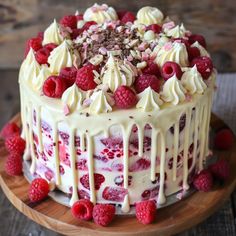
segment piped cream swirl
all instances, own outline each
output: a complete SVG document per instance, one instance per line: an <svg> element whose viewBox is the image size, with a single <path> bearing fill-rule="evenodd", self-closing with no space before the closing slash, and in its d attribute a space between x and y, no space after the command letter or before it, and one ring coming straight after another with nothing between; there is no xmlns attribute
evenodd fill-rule
<svg viewBox="0 0 236 236"><path fill-rule="evenodd" d="M100 24L104 23L106 21L114 21L118 19L118 17L116 11L115 12L114 8L110 7L105 4L100 5L96 4L94 4L94 5L86 10L84 14L84 20L87 21L94 21Z"/></svg>
<svg viewBox="0 0 236 236"><path fill-rule="evenodd" d="M70 47L66 40L62 43L62 44L55 48L51 53L48 59L48 61L50 65L50 69L51 73L59 73L62 68L67 67L71 67L73 64L73 56L70 50Z"/></svg>
<svg viewBox="0 0 236 236"><path fill-rule="evenodd" d="M32 86L35 91L39 91L39 93L42 89L43 84L44 82L51 74L49 69L48 66L44 65L43 66L42 64L41 69L37 77L33 77L32 82Z"/></svg>
<svg viewBox="0 0 236 236"><path fill-rule="evenodd" d="M184 37L186 30L183 24L179 25L181 26L178 25L173 28L169 29L167 28L166 27L165 32L168 37L178 38L180 38Z"/></svg>
<svg viewBox="0 0 236 236"><path fill-rule="evenodd" d="M108 85L108 86L113 93L119 86L124 85L130 86L133 84L135 76L134 77L134 73L132 69L129 65L122 61L118 59L114 58L114 57L111 53L106 64L103 68L101 73L101 77L102 83Z"/></svg>
<svg viewBox="0 0 236 236"><path fill-rule="evenodd" d="M163 90L161 98L166 102L169 102L173 104L173 105L177 105L179 103L184 101L185 99L185 95L186 91L182 85L181 84L181 83L176 76L177 75L174 75L166 81L163 87Z"/></svg>
<svg viewBox="0 0 236 236"><path fill-rule="evenodd" d="M82 107L83 95L81 91L79 89L76 84L73 84L73 85L65 90L62 96L62 99L63 103L69 107L70 112L72 112L76 110L80 110L84 107Z"/></svg>
<svg viewBox="0 0 236 236"><path fill-rule="evenodd" d="M190 46L193 47L197 47L199 49L200 53L201 56L205 56L210 57L210 56L206 49L200 44L198 43L200 42L195 41L197 42L195 42Z"/></svg>
<svg viewBox="0 0 236 236"><path fill-rule="evenodd" d="M59 27L55 19L54 20L53 22L44 32L43 45L50 43L54 43L58 45L62 43L63 39L60 33Z"/></svg>
<svg viewBox="0 0 236 236"><path fill-rule="evenodd" d="M155 60L157 64L161 67L162 67L165 62L168 61L172 61L177 63L182 67L187 67L189 63L188 60L188 55L186 47L183 43L174 41L176 42L171 43L171 42L166 43L157 53L157 56Z"/></svg>
<svg viewBox="0 0 236 236"><path fill-rule="evenodd" d="M152 111L155 110L160 110L160 106L164 103L163 102L160 98L159 94L156 92L150 87L148 87L141 93L138 96L140 99L136 106L136 108L140 109L146 112Z"/></svg>
<svg viewBox="0 0 236 236"><path fill-rule="evenodd" d="M95 92L94 92L91 97L92 102L91 103L89 109L89 113L94 114L104 113L111 112L112 110L112 108L108 102L108 94L102 90L100 90Z"/></svg>
<svg viewBox="0 0 236 236"><path fill-rule="evenodd" d="M162 22L163 18L164 17L162 12L158 9L154 7L151 7L147 6L140 9L137 14L137 23L146 25L155 24L160 24Z"/></svg>
<svg viewBox="0 0 236 236"><path fill-rule="evenodd" d="M196 65L193 66L195 67L190 68L189 67L187 71L185 71L181 79L182 84L187 91L192 95L196 93L201 94L204 92L207 87L203 80L201 75L198 71Z"/></svg>

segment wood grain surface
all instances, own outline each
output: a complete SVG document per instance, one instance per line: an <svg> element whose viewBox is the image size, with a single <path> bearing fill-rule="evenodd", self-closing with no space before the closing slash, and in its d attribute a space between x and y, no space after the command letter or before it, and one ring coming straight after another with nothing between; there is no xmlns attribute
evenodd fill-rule
<svg viewBox="0 0 236 236"><path fill-rule="evenodd" d="M236 172L234 171L236 167L236 140L235 138L233 148L227 151L218 151L214 150L214 154L221 158L225 158L230 162L231 172L230 178L223 186L215 185L212 191L207 193L201 192L197 192L185 199L172 205L158 210L157 216L157 220L152 224L145 226L137 222L136 217L121 216L117 216L110 226L106 228L97 226L93 222L79 221L74 219L71 214L70 209L55 202L49 198L39 203L30 203L28 196L28 192L29 184L23 176L13 177L8 176L4 170L4 164L7 154L3 140L0 141L0 184L4 192L13 205L20 211L36 222L48 228L67 235L105 235L148 235L172 235L189 228L200 222L211 215L215 211L224 204L234 189L236 184ZM212 114L211 125L214 131L227 126L221 120ZM19 124L20 122L20 116L19 114L12 119Z"/></svg>
<svg viewBox="0 0 236 236"><path fill-rule="evenodd" d="M128 9L135 12L141 7L147 5L155 6L161 9L164 13L180 23L184 22L185 26L194 32L202 34L206 37L208 44L208 48L213 58L216 68L220 71L236 71L236 49L235 45L236 33L236 0L206 0L202 1L190 0L147 0L143 1L131 0L104 0L102 1L97 1L109 4L119 9ZM52 22L53 18L59 19L66 14L74 14L76 9L83 10L91 5L96 1L90 0L82 1L74 0L0 0L0 68L18 68L21 62L23 56L24 46L26 39L35 35L38 31L42 31Z"/></svg>

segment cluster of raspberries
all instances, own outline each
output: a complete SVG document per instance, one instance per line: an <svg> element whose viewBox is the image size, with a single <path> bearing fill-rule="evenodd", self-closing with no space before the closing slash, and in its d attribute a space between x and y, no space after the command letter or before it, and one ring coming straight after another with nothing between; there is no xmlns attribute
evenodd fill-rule
<svg viewBox="0 0 236 236"><path fill-rule="evenodd" d="M175 74L180 80L183 72L182 71L180 65L172 61L167 61L160 69L153 59L147 58L145 61L147 65L145 68L139 70L139 74L135 79L133 86L131 87L123 85L117 88L117 89L114 93L115 106L121 109L127 109L135 106L138 100L136 95L150 86L154 91L159 92L163 83ZM81 90L86 91L95 89L98 85L95 81L95 76L94 71L99 73L101 70L101 66L95 66L87 62L80 68L70 67L62 68L59 75L53 75L48 77L43 86L43 94L52 98L60 98L66 89L75 83ZM202 76L204 80L207 80L212 72L213 66L211 59L206 56L200 56L199 48L190 46L196 41L202 46L206 48L206 43L204 37L200 35L193 34L187 37L172 39L173 41L177 40L184 44L185 44L188 54L189 64L192 68L196 64L197 69ZM37 37L28 40L26 48L26 56L31 46L34 49L37 60L39 64L48 64L48 57L53 49L58 46L52 43L42 46L43 33L39 33ZM90 26L97 24L93 21L86 22L82 28L77 29L77 21L83 20L83 14L79 15L68 15L63 17L60 21L60 26L66 28L68 31L71 39L75 39L85 31L89 30ZM128 22L134 23L135 15L131 12L118 12L119 19L122 25ZM146 27L146 30L151 30L157 34L162 32L162 26L157 24L153 24Z"/></svg>

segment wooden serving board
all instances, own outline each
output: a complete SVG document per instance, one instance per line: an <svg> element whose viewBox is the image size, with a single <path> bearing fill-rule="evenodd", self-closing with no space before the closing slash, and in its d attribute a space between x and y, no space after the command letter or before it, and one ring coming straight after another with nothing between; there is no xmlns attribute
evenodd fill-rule
<svg viewBox="0 0 236 236"><path fill-rule="evenodd" d="M65 235L94 235L98 236L115 235L143 235L172 235L187 229L199 223L208 217L221 206L230 195L236 186L236 138L232 149L227 151L214 151L214 155L216 155L220 158L225 158L230 161L231 173L230 178L224 186L214 186L214 189L209 193L197 192L183 200L170 206L161 209L157 211L156 221L152 224L146 226L138 223L135 217L131 216L116 216L115 219L109 227L101 227L94 224L93 222L79 221L73 218L71 214L70 209L53 201L52 199L48 198L42 202L35 204L30 203L28 196L28 192L29 184L23 176L15 177L11 177L6 174L4 170L4 164L7 154L3 140L0 140L0 184L4 192L13 205L21 212L37 223ZM222 121L213 114L211 121L211 126L215 131L226 126ZM12 119L20 125L20 115L18 114Z"/></svg>

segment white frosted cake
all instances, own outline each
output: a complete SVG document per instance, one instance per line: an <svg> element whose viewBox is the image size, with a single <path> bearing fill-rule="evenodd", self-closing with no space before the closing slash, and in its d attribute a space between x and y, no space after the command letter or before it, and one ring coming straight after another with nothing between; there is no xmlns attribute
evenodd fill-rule
<svg viewBox="0 0 236 236"><path fill-rule="evenodd" d="M131 206L138 202L151 199L158 205L165 204L167 196L190 189L193 175L204 168L205 160L209 153L208 140L210 118L215 79L215 73L203 36L193 34L182 25L178 25L156 8L152 7L144 7L135 15L129 12L118 12L112 7L96 4L81 14L66 16L59 21L54 20L44 32L28 41L25 58L20 69L19 79L21 100L21 113L23 128L22 136L26 139L26 149L23 159L31 161L31 174L47 179L52 189L58 189L69 196L71 205L79 199L88 198L94 203L108 203L120 205L123 212L129 212Z"/></svg>

